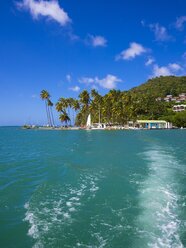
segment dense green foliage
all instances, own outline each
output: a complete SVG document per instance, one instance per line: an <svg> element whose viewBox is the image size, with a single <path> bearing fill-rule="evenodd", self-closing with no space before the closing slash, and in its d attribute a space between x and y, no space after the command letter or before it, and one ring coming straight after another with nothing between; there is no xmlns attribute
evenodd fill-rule
<svg viewBox="0 0 186 248"><path fill-rule="evenodd" d="M176 127L182 127L186 128L186 111L182 111L182 112L173 113L169 115L161 117L163 118L161 119L163 119L169 122L174 123L172 124Z"/></svg>
<svg viewBox="0 0 186 248"><path fill-rule="evenodd" d="M157 101L157 97L164 97L169 94L177 96L181 93L186 93L186 77L166 76L168 77L162 77L151 79L147 82L128 91L111 90L103 96L93 89L90 93L86 90L83 90L79 95L79 99L67 98L60 98L56 105L56 109L60 115L60 120L66 124L69 122L71 116L70 111L76 114L76 125L81 126L85 125L89 113L91 113L93 123L99 122L100 118L102 123L125 124L130 120L145 119L164 119L173 122L174 125L179 127L186 126L186 111L179 113L173 113L172 106L176 103L174 102Z"/></svg>
<svg viewBox="0 0 186 248"><path fill-rule="evenodd" d="M165 96L170 94L174 96L178 96L178 94L186 92L186 76L179 77L173 76L165 76L167 77L160 76L162 77L155 78L148 80L148 82L141 85L130 90L132 92L137 93L148 94L155 97L165 97Z"/></svg>

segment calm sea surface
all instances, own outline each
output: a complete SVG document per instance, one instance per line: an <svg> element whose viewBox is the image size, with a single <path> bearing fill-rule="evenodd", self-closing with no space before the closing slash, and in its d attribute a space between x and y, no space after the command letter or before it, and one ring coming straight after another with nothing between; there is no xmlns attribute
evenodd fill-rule
<svg viewBox="0 0 186 248"><path fill-rule="evenodd" d="M186 247L186 130L146 131L50 131L22 130L18 128L0 127L0 248L25 248L29 247L40 248L65 248L69 247L92 248L105 247L120 248L144 248L148 247L157 248L177 248Z"/></svg>

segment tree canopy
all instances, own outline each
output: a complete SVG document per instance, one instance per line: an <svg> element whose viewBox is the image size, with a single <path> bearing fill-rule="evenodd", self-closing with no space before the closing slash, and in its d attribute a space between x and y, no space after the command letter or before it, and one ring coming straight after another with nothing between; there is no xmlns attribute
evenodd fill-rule
<svg viewBox="0 0 186 248"><path fill-rule="evenodd" d="M181 93L186 93L186 77L168 76L164 77L152 78L145 83L128 91L122 91L113 89L103 96L99 94L99 92L94 89L89 92L87 90L83 90L79 95L78 99L66 98L61 97L56 104L56 110L59 112L61 121L66 123L70 121L70 111L75 111L76 115L75 123L79 126L85 125L89 113L91 113L93 123L100 121L104 123L121 124L121 125L125 124L130 120L134 121L138 119L163 119L171 121L177 126L185 126L186 112L175 114L171 107L176 103L174 102L157 101L158 96L162 98L169 94L177 96Z"/></svg>

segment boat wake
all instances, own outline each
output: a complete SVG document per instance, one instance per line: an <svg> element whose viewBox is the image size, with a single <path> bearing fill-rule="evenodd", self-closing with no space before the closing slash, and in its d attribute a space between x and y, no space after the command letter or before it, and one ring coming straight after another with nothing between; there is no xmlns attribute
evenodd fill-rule
<svg viewBox="0 0 186 248"><path fill-rule="evenodd" d="M50 245L53 248L56 244L56 234L59 233L59 240L63 241L66 237L65 238L66 230L77 220L78 212L82 210L83 205L95 197L96 193L99 189L98 183L100 179L99 175L84 175L86 174L80 176L80 178L76 186L68 185L61 186L57 186L52 188L46 185L39 189L34 195L30 201L25 204L26 213L25 216L24 221L28 221L29 225L28 235L32 237L36 242L33 247L38 248L46 247L46 245Z"/></svg>
<svg viewBox="0 0 186 248"><path fill-rule="evenodd" d="M179 164L173 156L168 152L163 152L160 147L156 147L142 154L144 160L147 161L149 168L149 175L140 187L139 198L141 213L138 218L138 234L143 243L141 247L166 248L182 248L183 245L180 239L180 230L182 223L179 217L179 209L178 200L179 202L178 183L176 182L175 171L177 169L179 169ZM138 245L139 248L139 242Z"/></svg>

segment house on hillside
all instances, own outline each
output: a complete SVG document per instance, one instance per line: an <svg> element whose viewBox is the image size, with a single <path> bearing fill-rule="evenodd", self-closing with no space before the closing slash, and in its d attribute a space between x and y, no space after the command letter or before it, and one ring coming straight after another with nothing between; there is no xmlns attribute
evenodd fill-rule
<svg viewBox="0 0 186 248"><path fill-rule="evenodd" d="M186 110L186 105L185 104L181 104L179 105L174 105L172 109L173 109L174 112L181 112Z"/></svg>
<svg viewBox="0 0 186 248"><path fill-rule="evenodd" d="M174 101L178 103L185 101L186 101L186 93L180 93L182 94L178 94L180 95L176 97L174 95L174 97L171 95L165 95L167 96L162 99L166 102L170 102ZM157 101L161 101L162 100L159 96L156 100Z"/></svg>
<svg viewBox="0 0 186 248"><path fill-rule="evenodd" d="M179 100L182 101L186 101L186 93L183 93L179 94Z"/></svg>
<svg viewBox="0 0 186 248"><path fill-rule="evenodd" d="M164 99L164 101L168 102L172 101L172 97L173 99L172 95L167 95Z"/></svg>

